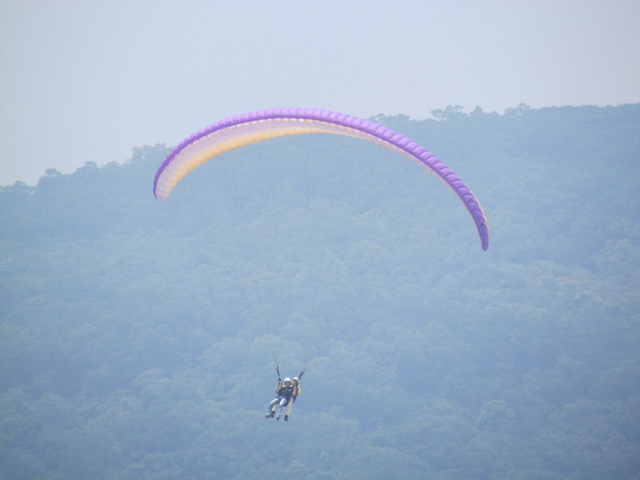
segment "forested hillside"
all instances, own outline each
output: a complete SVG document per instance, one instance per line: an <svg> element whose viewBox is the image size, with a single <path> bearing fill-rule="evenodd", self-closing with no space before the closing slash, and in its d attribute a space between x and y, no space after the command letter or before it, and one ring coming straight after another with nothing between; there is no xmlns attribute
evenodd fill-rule
<svg viewBox="0 0 640 480"><path fill-rule="evenodd" d="M90 161L69 176L50 169L34 188L21 183L0 188L0 479L299 479L640 480L640 104L611 107L513 108L501 115L448 107L429 120L379 115L375 120L418 141L453 168L481 200L491 227L491 245L483 253L473 223L458 200L442 183L403 156L358 140L320 134L275 139L230 152L192 172L164 203L152 195L153 175L170 148L160 145L136 148L130 160L98 167ZM307 368L289 422L262 418L276 382L275 364L286 377Z"/></svg>

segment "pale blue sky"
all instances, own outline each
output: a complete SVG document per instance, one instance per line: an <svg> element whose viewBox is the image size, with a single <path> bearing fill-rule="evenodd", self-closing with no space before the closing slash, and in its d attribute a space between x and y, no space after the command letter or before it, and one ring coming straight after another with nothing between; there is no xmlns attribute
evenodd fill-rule
<svg viewBox="0 0 640 480"><path fill-rule="evenodd" d="M523 102L532 107L593 104L610 105L640 102L640 0L391 0L199 1L181 0L0 0L0 186L20 180L33 186L49 167L69 174L89 160L101 164L129 159L132 147L162 143L174 145L193 132L228 115L270 107L303 106L330 109L363 117L402 113L417 119L430 118L432 110L460 104L469 112L477 106L500 113Z"/></svg>

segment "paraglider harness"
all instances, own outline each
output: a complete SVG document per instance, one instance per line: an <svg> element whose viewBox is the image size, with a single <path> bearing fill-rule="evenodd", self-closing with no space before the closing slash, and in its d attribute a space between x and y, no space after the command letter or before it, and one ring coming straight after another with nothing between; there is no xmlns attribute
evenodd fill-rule
<svg viewBox="0 0 640 480"><path fill-rule="evenodd" d="M299 373L297 382L289 386L283 385L278 364L275 368L278 377L278 381L277 394L279 398L287 398L286 406L293 398L294 403L298 394L299 385L299 381L305 373L304 367Z"/></svg>
<svg viewBox="0 0 640 480"><path fill-rule="evenodd" d="M287 421L293 404L301 391L299 385L300 378L304 375L305 369L302 369L297 379L297 382L293 382L293 384L287 385L283 384L278 366L276 365L275 369L278 376L278 382L276 388L277 397L270 403L268 412L265 416L265 418L270 418L274 417L277 408L284 409L282 408L287 407L283 420ZM280 414L277 415L276 420L280 419Z"/></svg>

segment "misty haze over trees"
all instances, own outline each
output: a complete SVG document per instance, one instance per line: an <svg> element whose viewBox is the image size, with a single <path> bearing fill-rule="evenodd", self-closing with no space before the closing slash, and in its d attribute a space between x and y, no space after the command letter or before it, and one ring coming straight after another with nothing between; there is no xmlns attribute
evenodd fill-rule
<svg viewBox="0 0 640 480"><path fill-rule="evenodd" d="M452 107L434 112L434 119L417 121L401 114L373 119L416 140L452 167L478 196L489 218L492 244L483 253L474 226L457 198L429 173L401 156L366 142L334 136L306 135L272 140L230 152L197 169L178 186L167 203L156 201L151 192L154 173L170 149L163 145L136 147L130 160L98 167L90 161L69 176L50 169L34 188L21 183L0 188L0 479L261 479L461 479L640 479L640 104L609 107L513 108L501 115ZM289 423L262 418L276 380L275 363L287 377L307 368Z"/></svg>

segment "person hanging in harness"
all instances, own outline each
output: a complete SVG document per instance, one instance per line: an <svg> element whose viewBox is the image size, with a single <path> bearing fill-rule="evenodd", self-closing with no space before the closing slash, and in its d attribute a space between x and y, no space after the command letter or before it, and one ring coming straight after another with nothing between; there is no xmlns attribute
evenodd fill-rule
<svg viewBox="0 0 640 480"><path fill-rule="evenodd" d="M269 404L267 413L265 414L265 418L272 418L275 416L276 420L279 420L284 409L284 420L288 421L291 410L297 396L301 394L301 389L299 385L299 378L295 376L293 380L287 377L282 382L278 367L275 368L278 374L278 381L274 390L277 396ZM302 371L299 376L300 378L305 373Z"/></svg>
<svg viewBox="0 0 640 480"><path fill-rule="evenodd" d="M299 378L295 376L292 380L293 392L291 396L290 400L286 406L284 418L285 421L288 421L288 418L291 412L291 410L298 396L302 394L301 388L299 384ZM300 375L302 376L303 371Z"/></svg>

